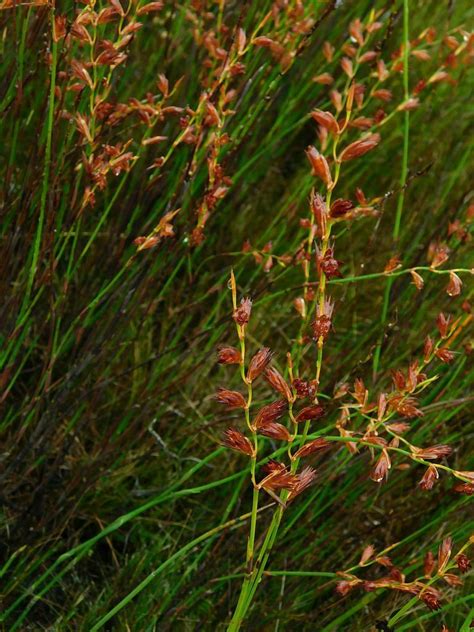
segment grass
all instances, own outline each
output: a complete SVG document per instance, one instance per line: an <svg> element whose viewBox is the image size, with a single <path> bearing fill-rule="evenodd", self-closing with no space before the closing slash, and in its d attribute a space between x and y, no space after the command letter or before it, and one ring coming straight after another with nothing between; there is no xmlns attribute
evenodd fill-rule
<svg viewBox="0 0 474 632"><path fill-rule="evenodd" d="M474 11L469 2L307 2L301 15L282 10L275 22L269 2L203 2L209 13L188 0L138 15L145 2L121 3L125 13L96 26L85 20L89 37L59 37L63 15L67 35L78 11L103 10L111 4L4 4L0 17L2 32L1 107L4 143L0 146L2 282L0 397L2 403L1 622L4 630L160 630L227 629L246 577L246 545L253 513L257 555L275 511L274 499L260 489L258 514L253 511L248 459L219 445L226 427L246 428L241 411L223 410L213 399L218 387L242 388L241 375L216 363L216 347L236 343L229 278L234 270L238 297L251 295L254 307L244 336L248 355L267 345L275 352L273 363L288 380L286 352L297 349L299 374L310 378L320 366L319 401L326 407L326 416L306 427L308 438L327 437L336 447L306 460L318 471L315 483L285 509L269 559L247 609L242 630L369 630L380 620L396 630L467 630L474 614L472 574L467 573L460 588L441 581L441 610L430 611L420 599L396 590L365 591L359 586L343 597L335 591L339 571L350 569L360 579L383 577L382 567L357 565L366 545L387 553L409 581L423 575L423 557L451 535L455 553L472 537L472 497L453 492L453 478L444 470L431 492L422 492L417 484L425 469L398 453L386 482L380 486L368 477L374 463L366 446L351 456L336 428L340 405L353 399L333 397L341 385L362 377L372 398L391 389L391 372L420 357L426 335L439 339L435 322L440 310L464 322L450 345L456 356L449 365L436 361L418 398L423 417L412 419L406 437L416 447L448 443L455 452L438 463L455 470L473 471L472 322L463 301L472 301L472 170L471 115L472 71L466 50L446 68L453 81L432 82L421 91L419 108L393 113L420 81L434 75L449 54L445 34L466 42ZM334 197L354 199L357 186L377 205L378 214L331 226L342 277L325 279L325 291L335 300L334 325L319 359L315 341L297 342L304 328L292 302L305 294L311 311L310 285L318 280L316 268L291 261L302 247L312 248L306 223L311 189L324 193L324 185L311 173L304 149L320 145L311 111L334 110L328 91L336 87L346 99L349 82L340 65L349 24L357 17L366 23L378 9L383 28L373 36L387 65L403 42L402 67L383 84L393 92L392 102L366 106L367 116L382 106L389 116L380 128L381 144L365 156L343 164ZM227 51L239 26L247 36L240 55L245 71L232 77L215 74L224 59L211 56L218 25L225 25L220 43ZM143 24L120 50L129 57L117 66L89 65L105 49L100 40L120 42L127 23ZM254 434L260 451L254 463L258 481L269 456L285 461L286 445ZM449 244L449 260L434 270L426 256L433 241ZM291 59L251 40L263 36L282 42ZM456 270L464 285L458 297L445 293L451 270ZM260 377L252 394L257 407L272 401ZM351 408L351 430L363 431L368 417ZM212 114L201 94L211 93L221 124L205 123ZM370 88L375 80L369 63L356 75ZM115 122L96 106L105 102L119 108ZM165 238L162 217L180 209L169 221L176 235ZM427 61L406 53L408 43L431 54ZM430 26L437 30L432 42L412 40ZM335 76L331 88L312 80L324 71ZM396 253L402 265L387 276L383 268ZM334 46L334 61L328 62L322 52L325 40ZM413 268L425 279L421 292L411 282ZM226 189L217 201L208 196L216 182ZM105 144L116 149L115 164L103 154ZM302 18L314 21L299 32L291 27ZM158 239L154 248L143 248L139 238ZM158 74L167 75L168 95ZM306 431L298 425L297 442Z"/></svg>

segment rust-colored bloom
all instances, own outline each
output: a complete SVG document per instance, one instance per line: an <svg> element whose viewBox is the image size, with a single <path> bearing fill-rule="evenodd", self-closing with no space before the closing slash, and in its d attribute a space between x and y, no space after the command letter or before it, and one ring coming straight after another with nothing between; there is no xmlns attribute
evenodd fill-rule
<svg viewBox="0 0 474 632"><path fill-rule="evenodd" d="M250 382L254 381L259 375L263 372L270 362L272 357L272 353L270 349L266 347L262 347L251 359L247 373L247 380Z"/></svg>
<svg viewBox="0 0 474 632"><path fill-rule="evenodd" d="M455 273L451 271L449 274L450 278L446 289L447 294L452 297L457 296L461 293L462 287L462 282L459 276Z"/></svg>
<svg viewBox="0 0 474 632"><path fill-rule="evenodd" d="M337 120L331 112L330 112L317 109L311 113L312 118L320 125L335 134L339 133L339 126Z"/></svg>
<svg viewBox="0 0 474 632"><path fill-rule="evenodd" d="M257 430L259 434L271 438L279 440L288 441L292 438L289 432L286 427L279 423L275 422L269 422L259 426Z"/></svg>
<svg viewBox="0 0 474 632"><path fill-rule="evenodd" d="M317 404L305 407L296 415L295 422L300 423L306 421L318 419L324 415L324 408Z"/></svg>
<svg viewBox="0 0 474 632"><path fill-rule="evenodd" d="M240 364L242 358L240 352L236 348L229 346L223 346L218 349L218 364Z"/></svg>
<svg viewBox="0 0 474 632"><path fill-rule="evenodd" d="M441 574L446 567L448 563L451 556L452 548L452 537L446 537L442 542L439 547L438 552L438 573Z"/></svg>
<svg viewBox="0 0 474 632"><path fill-rule="evenodd" d="M453 487L453 491L470 496L474 494L474 484L468 483L458 483Z"/></svg>
<svg viewBox="0 0 474 632"><path fill-rule="evenodd" d="M432 574L435 567L435 559L433 554L432 551L428 551L425 556L424 561L424 573L426 577L431 577Z"/></svg>
<svg viewBox="0 0 474 632"><path fill-rule="evenodd" d="M341 277L342 275L339 269L340 264L343 263L334 258L334 252L332 247L328 247L322 256L317 248L316 249L317 262L320 268L324 273L328 280L337 277Z"/></svg>
<svg viewBox="0 0 474 632"><path fill-rule="evenodd" d="M413 448L412 450L416 457L421 458L427 460L436 460L445 457L449 456L452 452L452 448L450 446L443 444L439 444L426 448Z"/></svg>
<svg viewBox="0 0 474 632"><path fill-rule="evenodd" d="M432 489L436 481L439 477L439 475L436 467L432 466L428 467L419 483L419 487L424 491L428 491Z"/></svg>
<svg viewBox="0 0 474 632"><path fill-rule="evenodd" d="M312 324L313 337L316 341L320 339L326 340L332 328L332 316L334 305L329 298L324 300L323 310L318 304L316 311L317 312L316 317Z"/></svg>
<svg viewBox="0 0 474 632"><path fill-rule="evenodd" d="M365 565L367 561L368 561L373 557L374 553L375 550L373 545L369 545L365 547L363 551L360 559L358 565L361 566Z"/></svg>
<svg viewBox="0 0 474 632"><path fill-rule="evenodd" d="M295 378L293 382L293 387L296 391L297 397L302 399L305 398L312 397L316 394L318 383L314 380L310 381L306 381L300 378Z"/></svg>
<svg viewBox="0 0 474 632"><path fill-rule="evenodd" d="M380 140L380 135L377 133L373 134L370 134L366 137L352 143L343 150L340 156L340 159L342 162L351 160L359 157L365 154L375 148L379 144Z"/></svg>
<svg viewBox="0 0 474 632"><path fill-rule="evenodd" d="M290 493L288 500L291 500L302 493L304 491L311 485L312 485L316 477L316 472L313 468L306 466L296 478L296 483Z"/></svg>
<svg viewBox="0 0 474 632"><path fill-rule="evenodd" d="M455 356L454 354L455 353L450 350L446 348L440 348L435 351L435 353L436 357L440 360L445 363L449 363L453 361Z"/></svg>
<svg viewBox="0 0 474 632"><path fill-rule="evenodd" d="M471 567L471 563L468 557L463 552L456 557L456 562L459 570L463 573L464 573L468 572Z"/></svg>
<svg viewBox="0 0 474 632"><path fill-rule="evenodd" d="M337 218L342 217L348 213L348 212L354 208L354 204L349 200L338 198L331 204L330 215L333 218Z"/></svg>
<svg viewBox="0 0 474 632"><path fill-rule="evenodd" d="M251 313L252 303L251 299L247 297L242 299L239 307L235 310L233 314L233 318L238 325L242 326L246 325L249 321L250 315Z"/></svg>
<svg viewBox="0 0 474 632"><path fill-rule="evenodd" d="M249 439L239 431L232 428L228 428L225 432L222 444L227 447L240 452L249 456L254 456L254 449Z"/></svg>
<svg viewBox="0 0 474 632"><path fill-rule="evenodd" d="M267 367L264 372L265 378L272 388L281 394L288 401L292 401L293 397L291 390L289 386L281 374L273 367Z"/></svg>
<svg viewBox="0 0 474 632"><path fill-rule="evenodd" d="M391 468L391 461L388 453L384 448L381 455L377 461L375 466L370 474L370 478L375 482L380 483L387 478L389 469Z"/></svg>
<svg viewBox="0 0 474 632"><path fill-rule="evenodd" d="M423 289L424 285L424 281L422 276L415 271L411 269L410 273L412 277L412 282L419 291Z"/></svg>
<svg viewBox="0 0 474 632"><path fill-rule="evenodd" d="M226 406L226 408L230 410L233 409L241 408L245 409L247 405L246 400L240 392L234 391L229 390L224 388L220 388L216 396L216 400L220 403Z"/></svg>
<svg viewBox="0 0 474 632"><path fill-rule="evenodd" d="M311 199L310 201L313 214L314 217L321 236L326 235L327 224L328 210L325 202L323 197L319 193L315 193L312 189L311 195Z"/></svg>
<svg viewBox="0 0 474 632"><path fill-rule="evenodd" d="M419 593L419 597L425 604L430 610L435 611L441 609L441 605L439 597L439 592L432 588L429 588Z"/></svg>
<svg viewBox="0 0 474 632"><path fill-rule="evenodd" d="M447 317L442 311L437 318L437 325L441 338L445 339L448 337L449 329L450 329L451 317L448 315Z"/></svg>
<svg viewBox="0 0 474 632"><path fill-rule="evenodd" d="M332 178L329 166L327 161L325 157L313 146L309 146L306 150L306 154L311 165L313 170L313 174L317 176L329 187L332 183Z"/></svg>
<svg viewBox="0 0 474 632"><path fill-rule="evenodd" d="M254 427L258 429L269 424L274 422L281 418L285 411L287 407L287 402L284 400L278 400L264 406L258 411L253 423Z"/></svg>
<svg viewBox="0 0 474 632"><path fill-rule="evenodd" d="M403 416L410 418L423 416L423 412L416 407L417 401L415 398L410 397L406 397L402 395L391 396L389 404L392 409L396 411Z"/></svg>
<svg viewBox="0 0 474 632"><path fill-rule="evenodd" d="M330 442L323 438L317 438L317 439L310 441L300 448L297 451L294 455L294 458L303 458L310 455L314 453L325 449L331 446Z"/></svg>
<svg viewBox="0 0 474 632"><path fill-rule="evenodd" d="M296 483L296 476L288 471L285 465L271 459L263 468L268 473L266 477L259 482L258 487L267 490L275 491L281 489L285 489L289 490L293 489Z"/></svg>

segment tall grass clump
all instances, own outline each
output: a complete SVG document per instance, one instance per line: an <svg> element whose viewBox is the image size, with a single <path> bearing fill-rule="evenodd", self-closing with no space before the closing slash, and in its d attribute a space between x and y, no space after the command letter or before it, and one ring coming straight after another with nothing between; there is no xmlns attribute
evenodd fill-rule
<svg viewBox="0 0 474 632"><path fill-rule="evenodd" d="M80 3L2 0L0 17L2 31L1 102L3 142L0 148L2 283L0 349L2 550L0 619L4 630L421 630L468 631L474 622L472 496L474 492L472 362L472 64L474 48L472 3L411 0L338 2L187 0L87 0Z"/></svg>

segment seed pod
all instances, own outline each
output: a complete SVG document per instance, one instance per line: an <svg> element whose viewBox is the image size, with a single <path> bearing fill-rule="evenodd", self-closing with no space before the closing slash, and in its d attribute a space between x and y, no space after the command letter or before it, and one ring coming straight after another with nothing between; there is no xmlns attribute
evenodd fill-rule
<svg viewBox="0 0 474 632"><path fill-rule="evenodd" d="M373 546L372 545L368 545L363 551L360 559L358 565L361 566L365 565L366 562L372 558L375 550Z"/></svg>
<svg viewBox="0 0 474 632"><path fill-rule="evenodd" d="M375 482L380 483L387 478L389 469L391 468L391 461L388 452L384 449L375 466L370 474L370 478Z"/></svg>
<svg viewBox="0 0 474 632"><path fill-rule="evenodd" d="M240 452L249 456L254 456L254 449L249 439L244 435L240 432L232 428L228 428L224 433L224 437L222 443L225 446Z"/></svg>
<svg viewBox="0 0 474 632"><path fill-rule="evenodd" d="M233 409L241 408L245 409L247 405L246 401L243 396L240 392L228 390L223 388L220 388L216 396L216 400L220 403L226 406L226 408L230 410Z"/></svg>
<svg viewBox="0 0 474 632"><path fill-rule="evenodd" d="M290 472L288 472L285 465L271 459L263 468L268 474L258 485L259 488L263 488L266 490L274 490L283 489L292 490L296 483L296 476Z"/></svg>
<svg viewBox="0 0 474 632"><path fill-rule="evenodd" d="M313 174L317 176L329 187L332 183L332 179L330 169L326 159L323 155L319 153L317 149L313 146L309 146L306 150L306 154L311 165L313 170Z"/></svg>
<svg viewBox="0 0 474 632"><path fill-rule="evenodd" d="M353 67L353 65L351 59L347 57L343 57L341 60L340 64L342 69L346 75L350 78L352 78L354 74Z"/></svg>
<svg viewBox="0 0 474 632"><path fill-rule="evenodd" d="M400 111L410 111L415 109L419 107L420 103L419 99L415 97L412 97L407 100L398 106L397 110Z"/></svg>
<svg viewBox="0 0 474 632"><path fill-rule="evenodd" d="M281 374L273 367L267 367L264 372L265 378L272 388L281 394L288 402L293 400L293 396L291 390L289 386Z"/></svg>
<svg viewBox="0 0 474 632"><path fill-rule="evenodd" d="M222 346L218 351L218 364L240 364L242 359L239 351L233 347L229 346Z"/></svg>
<svg viewBox="0 0 474 632"><path fill-rule="evenodd" d="M333 83L334 79L330 74L326 72L327 73L322 73L312 78L312 81L321 85L330 85Z"/></svg>
<svg viewBox="0 0 474 632"><path fill-rule="evenodd" d="M438 315L437 320L437 325L441 338L444 339L448 337L449 327L450 329L450 322L451 318L450 316L446 317L442 312Z"/></svg>
<svg viewBox="0 0 474 632"><path fill-rule="evenodd" d="M377 133L371 134L366 137L354 142L345 148L340 155L340 159L342 162L354 159L363 155L370 151L376 147L380 141L380 135Z"/></svg>
<svg viewBox="0 0 474 632"><path fill-rule="evenodd" d="M426 577L431 577L432 574L435 567L435 560L432 551L428 551L425 556L424 561L424 573Z"/></svg>
<svg viewBox="0 0 474 632"><path fill-rule="evenodd" d="M459 569L462 573L466 573L471 567L471 563L468 557L463 552L456 557L456 562Z"/></svg>
<svg viewBox="0 0 474 632"><path fill-rule="evenodd" d="M264 347L257 352L253 357L250 362L249 367L247 373L247 380L252 383L265 369L270 362L272 357L272 353L270 349L266 347Z"/></svg>
<svg viewBox="0 0 474 632"><path fill-rule="evenodd" d="M374 97L381 100L385 102L389 102L392 98L392 93L390 90L386 89L380 89L378 90L377 90L372 93Z"/></svg>
<svg viewBox="0 0 474 632"><path fill-rule="evenodd" d="M454 491L458 493L465 494L469 496L474 495L474 484L466 483L458 483L460 484L456 484L453 488L453 492Z"/></svg>
<svg viewBox="0 0 474 632"><path fill-rule="evenodd" d="M234 321L240 326L246 325L249 321L252 306L252 302L250 298L243 298L239 307L234 311L233 316Z"/></svg>
<svg viewBox="0 0 474 632"><path fill-rule="evenodd" d="M288 500L291 500L302 493L306 489L313 483L316 477L316 472L313 468L309 467L305 467L297 477L296 483L290 493Z"/></svg>
<svg viewBox="0 0 474 632"><path fill-rule="evenodd" d="M447 294L452 297L457 296L461 293L462 287L462 282L458 275L451 271L449 275L450 277L449 282L446 288Z"/></svg>
<svg viewBox="0 0 474 632"><path fill-rule="evenodd" d="M321 236L325 236L327 229L327 223L328 211L325 200L319 193L315 193L313 188L311 192L311 196L310 201L311 207L319 232Z"/></svg>
<svg viewBox="0 0 474 632"><path fill-rule="evenodd" d="M286 427L279 423L275 422L270 422L262 425L258 427L258 433L264 436L275 439L280 440L288 441L292 438L290 434Z"/></svg>
<svg viewBox="0 0 474 632"><path fill-rule="evenodd" d="M444 363L448 364L453 361L455 356L453 352L446 348L440 348L435 351L435 355Z"/></svg>
<svg viewBox="0 0 474 632"><path fill-rule="evenodd" d="M298 297L294 299L293 304L296 310L300 315L303 319L306 315L306 306L304 298L300 297Z"/></svg>
<svg viewBox="0 0 474 632"><path fill-rule="evenodd" d="M435 482L439 477L438 471L435 466L428 467L419 483L419 487L424 491L430 491L433 487Z"/></svg>
<svg viewBox="0 0 474 632"><path fill-rule="evenodd" d="M416 287L419 291L423 289L424 285L424 281L422 276L415 271L411 269L410 273L412 277L412 282Z"/></svg>
<svg viewBox="0 0 474 632"><path fill-rule="evenodd" d="M322 47L322 51L326 61L330 62L332 61L335 49L334 46L331 45L329 41L325 41Z"/></svg>
<svg viewBox="0 0 474 632"><path fill-rule="evenodd" d="M428 588L421 592L420 591L419 597L425 604L430 610L435 611L441 609L441 604L439 598L439 593L432 588Z"/></svg>
<svg viewBox="0 0 474 632"><path fill-rule="evenodd" d="M447 565L451 556L452 548L452 538L447 536L442 542L438 550L438 574L441 574Z"/></svg>
<svg viewBox="0 0 474 632"><path fill-rule="evenodd" d="M354 204L349 200L338 198L331 204L330 215L333 218L338 218L343 216L347 213L354 208Z"/></svg>
<svg viewBox="0 0 474 632"><path fill-rule="evenodd" d="M311 113L312 118L320 125L335 134L339 133L339 126L333 114L327 111L323 111L319 109L317 109Z"/></svg>
<svg viewBox="0 0 474 632"><path fill-rule="evenodd" d="M270 423L274 422L278 419L282 417L287 407L287 402L284 400L278 400L264 406L258 411L253 423L254 427L258 429Z"/></svg>
<svg viewBox="0 0 474 632"><path fill-rule="evenodd" d="M299 458L303 458L313 453L318 452L327 448L331 446L330 442L323 438L317 438L317 439L310 441L303 446L298 449L294 456L295 459Z"/></svg>
<svg viewBox="0 0 474 632"><path fill-rule="evenodd" d="M412 448L412 452L414 453L416 457L421 458L427 460L436 460L445 457L449 456L452 452L452 448L450 446L443 444L439 444L426 448Z"/></svg>
<svg viewBox="0 0 474 632"><path fill-rule="evenodd" d="M333 90L331 91L330 92L330 98L333 105L336 110L337 114L338 113L342 110L342 97L341 93L337 90Z"/></svg>
<svg viewBox="0 0 474 632"><path fill-rule="evenodd" d="M318 419L324 415L324 407L315 404L310 406L304 407L297 415L295 419L296 423L300 423L304 421L308 421Z"/></svg>

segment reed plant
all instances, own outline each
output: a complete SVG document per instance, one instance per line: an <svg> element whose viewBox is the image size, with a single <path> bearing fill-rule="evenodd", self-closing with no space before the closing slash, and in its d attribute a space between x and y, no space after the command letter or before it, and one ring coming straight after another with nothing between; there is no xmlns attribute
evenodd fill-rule
<svg viewBox="0 0 474 632"><path fill-rule="evenodd" d="M472 113L473 10L469 2L444 3L413 0L336 2L188 0L88 0L81 3L3 0L0 5L2 146L0 392L2 406L1 621L4 630L389 630L432 629L467 632L474 616L471 564L473 539L471 498L474 490L472 402Z"/></svg>

